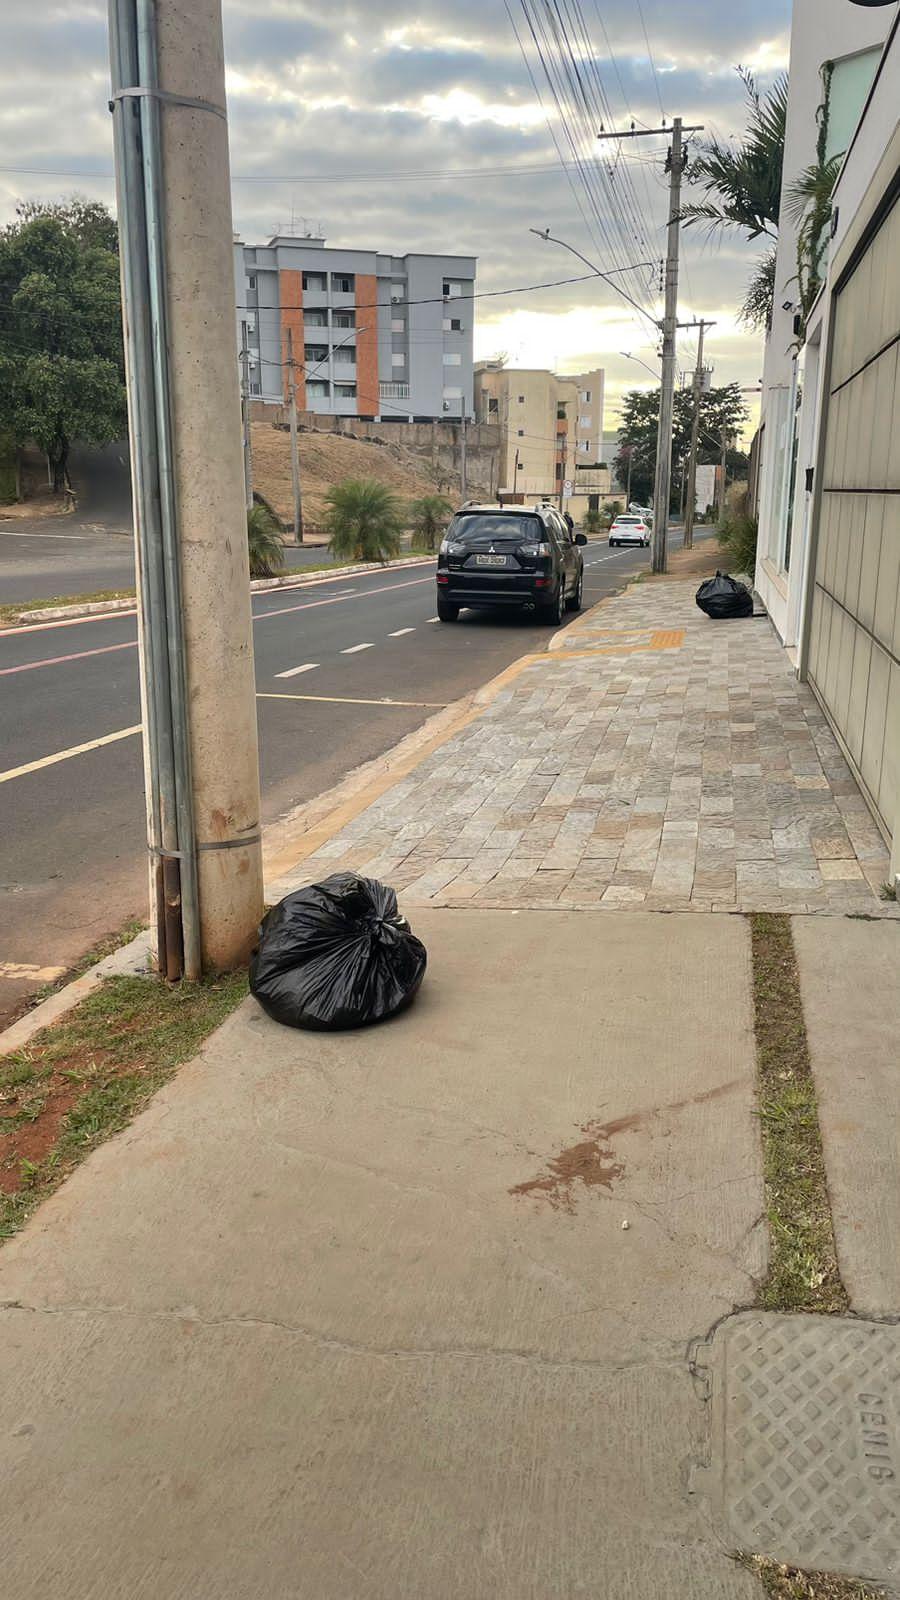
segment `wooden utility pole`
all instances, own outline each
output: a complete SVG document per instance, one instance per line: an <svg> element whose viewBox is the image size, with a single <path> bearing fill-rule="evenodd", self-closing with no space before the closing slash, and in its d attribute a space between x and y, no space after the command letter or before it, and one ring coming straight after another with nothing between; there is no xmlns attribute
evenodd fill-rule
<svg viewBox="0 0 900 1600"><path fill-rule="evenodd" d="M715 325L702 319L699 324L697 361L693 379L693 408L692 427L688 467L687 500L685 509L684 548L692 548L696 501L696 470L699 438L700 416L704 370L703 360L705 328Z"/></svg>
<svg viewBox="0 0 900 1600"><path fill-rule="evenodd" d="M292 330L289 325L287 329L287 353L291 460L294 534L298 543L303 544L303 523L299 460L295 370L293 357Z"/></svg>

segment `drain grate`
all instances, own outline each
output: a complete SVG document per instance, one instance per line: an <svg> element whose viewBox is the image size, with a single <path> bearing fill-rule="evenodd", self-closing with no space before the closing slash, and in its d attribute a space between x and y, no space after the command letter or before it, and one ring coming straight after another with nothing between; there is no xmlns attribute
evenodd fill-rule
<svg viewBox="0 0 900 1600"><path fill-rule="evenodd" d="M827 1316L743 1313L723 1321L710 1340L694 1347L692 1368L706 1387L711 1409L711 1460L694 1474L694 1488L708 1498L731 1546L803 1568L834 1571L888 1583L900 1578L900 1326Z"/></svg>

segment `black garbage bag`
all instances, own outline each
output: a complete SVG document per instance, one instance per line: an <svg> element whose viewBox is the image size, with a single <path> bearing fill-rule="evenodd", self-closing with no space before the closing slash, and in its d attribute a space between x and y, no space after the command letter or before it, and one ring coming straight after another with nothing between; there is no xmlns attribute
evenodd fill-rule
<svg viewBox="0 0 900 1600"><path fill-rule="evenodd" d="M697 606L713 619L739 618L753 616L753 601L751 592L746 585L717 570L715 577L707 580L698 588L695 598Z"/></svg>
<svg viewBox="0 0 900 1600"><path fill-rule="evenodd" d="M399 1012L413 1001L426 971L426 948L412 933L406 919L399 913L395 891L379 882L350 873L336 873L320 883L288 894L266 914L259 930L259 944L250 964L250 990L273 1019L290 1026L321 1030L346 1030L378 1022Z"/></svg>

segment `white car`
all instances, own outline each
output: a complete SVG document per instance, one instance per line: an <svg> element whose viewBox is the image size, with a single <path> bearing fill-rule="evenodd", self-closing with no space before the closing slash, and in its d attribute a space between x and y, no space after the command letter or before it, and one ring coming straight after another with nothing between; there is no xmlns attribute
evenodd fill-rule
<svg viewBox="0 0 900 1600"><path fill-rule="evenodd" d="M609 528L609 547L631 544L648 547L651 541L651 527L642 515L629 513L618 516Z"/></svg>

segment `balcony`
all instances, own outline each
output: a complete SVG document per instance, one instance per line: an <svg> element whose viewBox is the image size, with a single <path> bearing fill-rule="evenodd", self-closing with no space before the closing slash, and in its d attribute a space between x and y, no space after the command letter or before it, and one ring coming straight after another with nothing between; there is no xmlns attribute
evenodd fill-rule
<svg viewBox="0 0 900 1600"><path fill-rule="evenodd" d="M379 398L386 400L405 400L409 398L409 384L405 382L383 381L379 383Z"/></svg>

